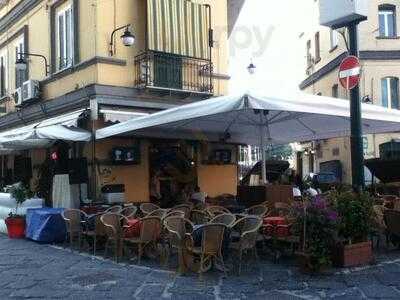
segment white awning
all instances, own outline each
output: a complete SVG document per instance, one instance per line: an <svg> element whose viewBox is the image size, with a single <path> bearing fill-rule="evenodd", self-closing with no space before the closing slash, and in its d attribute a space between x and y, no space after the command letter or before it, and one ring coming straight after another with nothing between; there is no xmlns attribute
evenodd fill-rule
<svg viewBox="0 0 400 300"><path fill-rule="evenodd" d="M104 109L100 109L100 113L102 113L104 117L104 121L106 122L119 123L127 121L133 119L149 115L149 113L141 111L125 110L120 110Z"/></svg>
<svg viewBox="0 0 400 300"><path fill-rule="evenodd" d="M6 131L0 133L0 145L5 148L19 150L37 148L41 148L49 146L57 140L72 141L91 141L91 133L85 130L78 128L78 121L84 112L86 110L80 110L65 114L38 122L29 125Z"/></svg>
<svg viewBox="0 0 400 300"><path fill-rule="evenodd" d="M346 136L350 135L350 114L349 101L335 98L311 95L303 93L268 95L253 92L240 95L220 97L181 106L100 129L96 133L96 138L101 139L117 135L131 135L164 138L184 138L197 140L222 141L255 145L259 145L264 141L269 144L282 144ZM395 132L400 131L400 111L369 104L362 104L363 134L376 133Z"/></svg>

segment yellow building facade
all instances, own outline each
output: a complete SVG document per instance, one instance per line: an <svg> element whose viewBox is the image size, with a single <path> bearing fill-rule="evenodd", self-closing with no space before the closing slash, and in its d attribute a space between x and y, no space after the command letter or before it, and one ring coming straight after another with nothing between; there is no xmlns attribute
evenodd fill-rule
<svg viewBox="0 0 400 300"><path fill-rule="evenodd" d="M229 80L228 71L229 61L227 23L227 0L195 0L8 0L0 7L0 134L9 130L79 110L86 110L81 127L92 132L99 128L131 118L199 100L226 94ZM125 184L125 201L135 202L150 201L151 172L149 162L149 153L153 146L153 140L146 138L123 137L91 143L70 145L69 156L86 158L88 163L90 198L98 198L104 185L111 184ZM197 181L201 189L211 196L227 193L236 194L237 177L236 156L236 147L231 145L232 155L231 163L221 164L207 162L202 156L199 146L194 146ZM3 178L12 176L16 156L31 157L32 173L30 180L32 188L39 181L41 165L48 159L52 149L19 149L11 154L4 155ZM116 147L128 146L133 144L139 144L141 156L139 165L113 165L109 153ZM134 36L134 43L127 47L121 37L126 32ZM220 171L224 179L224 185L217 184L215 176ZM34 85L25 85L32 80Z"/></svg>

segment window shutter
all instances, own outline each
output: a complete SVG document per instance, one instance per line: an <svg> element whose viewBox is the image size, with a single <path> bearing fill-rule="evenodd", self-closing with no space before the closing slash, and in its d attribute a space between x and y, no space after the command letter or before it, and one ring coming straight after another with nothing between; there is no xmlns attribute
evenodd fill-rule
<svg viewBox="0 0 400 300"><path fill-rule="evenodd" d="M390 80L390 84L391 102L391 108L394 109L399 109L399 84L398 86L399 81L398 78L391 78Z"/></svg>
<svg viewBox="0 0 400 300"><path fill-rule="evenodd" d="M4 76L5 72L4 67L4 57L1 57L0 60L0 95L1 97L5 96L5 80Z"/></svg>
<svg viewBox="0 0 400 300"><path fill-rule="evenodd" d="M388 107L388 83L387 78L383 78L381 81L382 97L382 106L384 107Z"/></svg>
<svg viewBox="0 0 400 300"><path fill-rule="evenodd" d="M64 33L64 15L62 14L61 13L58 17L58 26L59 52L59 67L60 69L64 68L65 64L65 53L64 46L65 48Z"/></svg>

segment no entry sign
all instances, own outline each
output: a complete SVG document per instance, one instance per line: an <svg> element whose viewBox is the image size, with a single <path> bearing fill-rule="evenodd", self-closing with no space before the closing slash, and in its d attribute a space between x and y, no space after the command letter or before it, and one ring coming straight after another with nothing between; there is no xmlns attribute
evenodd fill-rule
<svg viewBox="0 0 400 300"><path fill-rule="evenodd" d="M344 59L340 65L339 70L339 80L341 84L345 89L350 90L356 87L358 84L360 80L361 66L358 58L354 56L349 56Z"/></svg>

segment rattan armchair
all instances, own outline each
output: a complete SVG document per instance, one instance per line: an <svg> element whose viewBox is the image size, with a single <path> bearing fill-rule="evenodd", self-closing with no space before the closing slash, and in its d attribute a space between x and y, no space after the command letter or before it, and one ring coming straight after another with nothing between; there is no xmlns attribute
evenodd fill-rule
<svg viewBox="0 0 400 300"><path fill-rule="evenodd" d="M258 217L254 216L249 216L241 219L236 222L231 230L238 232L240 238L235 242L231 242L229 247L234 250L238 251L238 258L239 268L238 272L240 276L242 264L242 259L243 253L248 251L252 251L258 264L258 257L256 244L259 233L259 230L262 225L262 219Z"/></svg>
<svg viewBox="0 0 400 300"><path fill-rule="evenodd" d="M155 210L146 215L146 217L160 217L158 218L162 219L166 216L169 211L168 209L159 209Z"/></svg>
<svg viewBox="0 0 400 300"><path fill-rule="evenodd" d="M229 213L226 213L215 216L212 220L211 218L210 223L216 224L214 223L223 224L229 228L233 226L233 225L236 221L236 219L235 215Z"/></svg>
<svg viewBox="0 0 400 300"><path fill-rule="evenodd" d="M231 213L227 208L220 206L210 206L206 208L207 212L212 216L215 216L221 214L227 214Z"/></svg>
<svg viewBox="0 0 400 300"><path fill-rule="evenodd" d="M164 225L168 235L168 241L170 247L176 249L178 253L178 262L179 266L178 273L184 273L186 269L185 266L183 254L183 251L185 247L186 235L192 233L194 224L188 220L178 216L169 216L164 221ZM168 257L169 260L169 254Z"/></svg>
<svg viewBox="0 0 400 300"><path fill-rule="evenodd" d="M157 248L157 242L159 241L161 232L161 218L154 216L149 216L141 219L141 226L140 233L139 237L135 238L123 238L125 244L133 244L137 245L138 249L138 264L142 263L140 262L143 255L145 247L151 245Z"/></svg>
<svg viewBox="0 0 400 300"><path fill-rule="evenodd" d="M257 216L261 218L262 218L267 214L268 210L267 206L263 205L255 205L245 210L246 215Z"/></svg>
<svg viewBox="0 0 400 300"><path fill-rule="evenodd" d="M129 219L134 218L136 216L137 210L138 210L136 206L128 206L124 208L123 208L120 213L122 215Z"/></svg>
<svg viewBox="0 0 400 300"><path fill-rule="evenodd" d="M61 213L62 217L64 220L66 225L66 229L69 239L69 243L72 250L75 238L77 239L78 245L78 250L82 249L81 248L82 237L84 229L84 223L86 222L87 216L83 211L76 209L66 209Z"/></svg>
<svg viewBox="0 0 400 300"><path fill-rule="evenodd" d="M107 239L105 247L105 251L104 255L107 256L107 252L111 244L115 245L114 246L114 251L115 259L118 263L118 259L123 256L123 228L121 225L121 220L125 219L125 217L119 214L113 213L105 213L99 218L105 227L105 230Z"/></svg>
<svg viewBox="0 0 400 300"><path fill-rule="evenodd" d="M91 216L87 218L86 225L86 230L84 233L85 236L93 240L93 254L96 255L97 248L98 244L98 242L104 240L107 236L105 227L101 220L101 215L102 217L103 213L99 213Z"/></svg>
<svg viewBox="0 0 400 300"><path fill-rule="evenodd" d="M106 213L114 213L119 214L122 210L122 206L118 205L114 205L116 206L113 206L109 208L104 212Z"/></svg>
<svg viewBox="0 0 400 300"><path fill-rule="evenodd" d="M192 209L192 206L188 204L183 204L175 206L170 210L173 211L180 211L184 212L185 216L185 218L189 218L190 217L190 213Z"/></svg>
<svg viewBox="0 0 400 300"><path fill-rule="evenodd" d="M208 223L211 219L211 217L210 213L206 210L192 210L191 213L190 219L195 225L199 225Z"/></svg>
<svg viewBox="0 0 400 300"><path fill-rule="evenodd" d="M190 240L187 239L185 247L192 253L200 257L199 275L201 280L202 275L206 268L206 265L209 264L212 259L218 260L222 265L225 276L227 275L226 272L224 261L222 254L222 246L223 242L224 234L226 227L224 224L206 224L197 230L202 230L202 239L200 247L196 247L192 236L189 234Z"/></svg>
<svg viewBox="0 0 400 300"><path fill-rule="evenodd" d="M384 220L386 227L388 237L392 244L398 248L400 248L400 212L395 210L385 210L384 215Z"/></svg>
<svg viewBox="0 0 400 300"><path fill-rule="evenodd" d="M290 205L286 203L282 202L277 202L274 204L274 208L267 213L267 216L275 216L288 217L292 214L292 210Z"/></svg>
<svg viewBox="0 0 400 300"><path fill-rule="evenodd" d="M153 211L160 209L160 207L155 204L149 202L147 203L142 203L140 206L140 211L141 211L143 215L147 215Z"/></svg>

